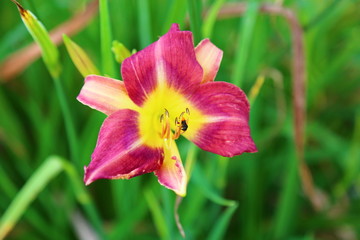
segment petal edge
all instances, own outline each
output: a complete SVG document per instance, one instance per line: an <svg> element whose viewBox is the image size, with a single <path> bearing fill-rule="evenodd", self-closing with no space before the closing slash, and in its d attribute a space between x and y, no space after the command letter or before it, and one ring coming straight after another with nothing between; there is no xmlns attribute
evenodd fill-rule
<svg viewBox="0 0 360 240"><path fill-rule="evenodd" d="M221 50L217 47L208 39L204 39L196 46L195 50L196 58L199 63L203 69L203 78L201 83L204 83L214 81L215 78L219 69L223 54L223 51Z"/></svg>
<svg viewBox="0 0 360 240"><path fill-rule="evenodd" d="M157 170L161 166L163 159L163 150L160 148L153 148L145 145L139 140L138 123L138 113L135 111L126 109L117 111L106 118L101 128L95 150L92 155L92 159L88 167L85 167L85 172L84 181L86 185L98 179L127 179Z"/></svg>
<svg viewBox="0 0 360 240"><path fill-rule="evenodd" d="M196 119L191 119L188 130L183 135L204 150L218 154L226 157L230 157L241 154L244 152L257 152L255 144L252 139L250 134L249 119L249 113L250 107L245 94L241 89L234 85L226 82L210 82L201 85L197 92L194 93L190 99L197 108L202 110L203 117ZM192 121L201 126L199 129L192 131L191 126Z"/></svg>
<svg viewBox="0 0 360 240"><path fill-rule="evenodd" d="M136 106L131 100L128 96L123 82L119 80L114 79L96 75L90 75L85 78L85 82L77 98L77 100L86 105L92 108L102 112L107 115L109 115L120 109L136 109Z"/></svg>
<svg viewBox="0 0 360 240"><path fill-rule="evenodd" d="M164 148L164 154L165 152L164 160L162 165L159 169L154 172L157 177L160 184L174 191L178 196L184 197L186 194L187 176L180 158L180 155L177 147L175 141L172 141L170 149Z"/></svg>

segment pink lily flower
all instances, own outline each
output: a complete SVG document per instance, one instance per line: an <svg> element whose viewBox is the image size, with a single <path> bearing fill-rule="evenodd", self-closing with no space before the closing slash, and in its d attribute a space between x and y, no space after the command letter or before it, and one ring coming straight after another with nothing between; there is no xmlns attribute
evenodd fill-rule
<svg viewBox="0 0 360 240"><path fill-rule="evenodd" d="M175 141L181 135L191 141L204 150L228 157L241 154L245 152L257 152L256 147L250 135L249 120L249 104L246 96L240 88L227 82L214 82L222 57L222 51L205 38L194 49L192 32L188 31L180 31L178 24L173 24L170 30L157 41L123 61L121 69L123 81L95 75L85 77L85 83L77 99L81 102L108 115L101 127L96 146L89 166L85 168L84 180L87 185L98 179L127 179L153 171L158 178L159 183L181 196L186 196L187 177Z"/></svg>

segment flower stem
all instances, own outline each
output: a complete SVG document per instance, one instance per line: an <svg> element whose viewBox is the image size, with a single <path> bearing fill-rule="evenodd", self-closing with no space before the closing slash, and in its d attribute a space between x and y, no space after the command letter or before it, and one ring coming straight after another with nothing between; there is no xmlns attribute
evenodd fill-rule
<svg viewBox="0 0 360 240"><path fill-rule="evenodd" d="M65 126L66 131L69 144L70 152L72 161L76 164L77 167L80 167L79 157L78 150L78 145L76 133L73 120L71 116L71 115L68 102L61 82L59 78L53 76L53 80L55 87L56 93L60 104L61 112L62 110Z"/></svg>

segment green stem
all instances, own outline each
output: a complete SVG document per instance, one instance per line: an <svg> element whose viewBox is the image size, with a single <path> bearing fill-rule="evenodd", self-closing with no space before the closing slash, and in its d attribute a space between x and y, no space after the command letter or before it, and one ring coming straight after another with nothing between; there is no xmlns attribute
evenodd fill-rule
<svg viewBox="0 0 360 240"><path fill-rule="evenodd" d="M81 167L81 163L79 162L78 145L76 133L74 123L72 119L72 117L64 90L61 82L59 78L53 77L56 93L58 97L65 124L65 127L70 148L71 157L72 161L76 164L77 167Z"/></svg>
<svg viewBox="0 0 360 240"><path fill-rule="evenodd" d="M102 65L102 69L103 73L110 76L111 77L117 77L117 73L115 69L113 57L111 50L112 44L112 37L111 26L110 22L108 4L108 0L100 0L99 2L100 18L100 27L101 47Z"/></svg>

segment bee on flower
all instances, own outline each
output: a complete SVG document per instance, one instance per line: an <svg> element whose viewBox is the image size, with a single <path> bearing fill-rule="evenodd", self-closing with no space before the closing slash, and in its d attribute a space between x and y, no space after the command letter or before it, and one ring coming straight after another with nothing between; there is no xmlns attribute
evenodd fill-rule
<svg viewBox="0 0 360 240"><path fill-rule="evenodd" d="M172 190L180 196L186 196L187 177L177 148L176 141L181 135L191 141L204 150L228 157L241 154L245 152L257 152L256 147L250 135L249 120L249 104L245 94L240 88L230 83L214 81L222 58L222 51L207 39L202 40L194 49L192 32L188 31L180 31L178 24L173 24L170 30L157 41L140 51L125 59L121 65L122 81L95 75L90 75L85 78L85 83L77 99L84 104L105 113L107 117L101 127L96 146L91 158L90 164L86 167L84 180L87 185L98 179L127 179L147 173L154 172L158 179L159 183Z"/></svg>

